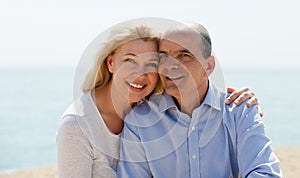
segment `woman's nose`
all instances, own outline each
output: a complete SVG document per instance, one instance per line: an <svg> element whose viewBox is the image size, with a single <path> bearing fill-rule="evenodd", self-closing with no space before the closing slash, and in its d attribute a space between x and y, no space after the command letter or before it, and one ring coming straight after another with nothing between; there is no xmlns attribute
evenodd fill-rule
<svg viewBox="0 0 300 178"><path fill-rule="evenodd" d="M137 77L147 74L146 73L144 66L138 66L134 68L134 70L133 74Z"/></svg>

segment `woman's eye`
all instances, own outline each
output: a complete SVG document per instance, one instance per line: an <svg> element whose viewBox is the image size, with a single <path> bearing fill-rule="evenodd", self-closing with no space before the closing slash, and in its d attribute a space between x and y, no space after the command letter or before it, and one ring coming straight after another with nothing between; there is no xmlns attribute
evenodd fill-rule
<svg viewBox="0 0 300 178"><path fill-rule="evenodd" d="M158 64L156 63L150 63L148 64L147 65L147 66L157 68L158 66Z"/></svg>
<svg viewBox="0 0 300 178"><path fill-rule="evenodd" d="M128 58L124 61L126 62L135 63L135 60L131 58Z"/></svg>
<svg viewBox="0 0 300 178"><path fill-rule="evenodd" d="M168 55L164 53L160 53L159 56L160 59L165 58L169 57L168 56Z"/></svg>

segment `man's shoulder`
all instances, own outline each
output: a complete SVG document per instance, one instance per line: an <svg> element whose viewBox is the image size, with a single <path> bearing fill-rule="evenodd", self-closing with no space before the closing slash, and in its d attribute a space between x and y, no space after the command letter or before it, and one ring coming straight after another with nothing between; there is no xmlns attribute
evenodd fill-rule
<svg viewBox="0 0 300 178"><path fill-rule="evenodd" d="M136 105L125 118L126 125L127 124L142 127L144 127L152 125L157 122L162 117L160 117L164 112L165 107L169 105L170 103L169 99L173 99L169 95L163 94L155 94L150 97L149 100L146 100Z"/></svg>
<svg viewBox="0 0 300 178"><path fill-rule="evenodd" d="M161 94L155 94L151 95L149 99L148 100L144 100L136 105L132 110L133 111L138 113L142 112L143 114L145 111L149 111L151 109L158 109L165 106L170 105L173 103L173 100L171 96L165 93Z"/></svg>
<svg viewBox="0 0 300 178"><path fill-rule="evenodd" d="M226 123L234 121L235 125L236 124L241 121L244 122L246 118L247 121L245 122L252 122L252 121L257 119L260 117L257 109L256 105L248 107L247 105L247 101L249 100L244 101L244 102L237 106L236 104L232 103L228 105L226 104L224 104L224 116L225 114L224 120Z"/></svg>
<svg viewBox="0 0 300 178"><path fill-rule="evenodd" d="M255 109L256 107L256 105L249 107L247 106L247 102L250 100L248 99L246 100L239 105L238 106L233 102L229 104L226 104L224 103L225 110L230 113L234 114L248 112L251 110ZM229 93L227 93L226 96L226 98L231 94Z"/></svg>

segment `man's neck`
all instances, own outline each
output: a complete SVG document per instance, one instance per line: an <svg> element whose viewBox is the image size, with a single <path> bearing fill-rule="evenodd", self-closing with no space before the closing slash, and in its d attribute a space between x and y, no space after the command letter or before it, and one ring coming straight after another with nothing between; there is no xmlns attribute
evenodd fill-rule
<svg viewBox="0 0 300 178"><path fill-rule="evenodd" d="M188 91L180 93L182 94L178 97L173 97L175 98L175 102L179 109L183 112L187 114L191 117L194 110L195 109L201 105L205 98L209 87L208 83L207 81L207 85L204 86L195 93Z"/></svg>

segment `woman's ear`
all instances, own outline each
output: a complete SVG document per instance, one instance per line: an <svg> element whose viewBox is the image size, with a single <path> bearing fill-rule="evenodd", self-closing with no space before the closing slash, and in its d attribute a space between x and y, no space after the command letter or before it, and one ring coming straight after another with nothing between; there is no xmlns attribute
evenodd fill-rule
<svg viewBox="0 0 300 178"><path fill-rule="evenodd" d="M208 77L214 70L215 66L215 60L214 56L212 56L208 57L206 60L205 58L206 64L206 71Z"/></svg>
<svg viewBox="0 0 300 178"><path fill-rule="evenodd" d="M114 67L113 58L112 54L111 54L107 56L106 60L109 72L112 73L114 72Z"/></svg>

